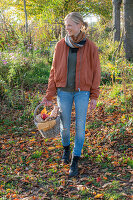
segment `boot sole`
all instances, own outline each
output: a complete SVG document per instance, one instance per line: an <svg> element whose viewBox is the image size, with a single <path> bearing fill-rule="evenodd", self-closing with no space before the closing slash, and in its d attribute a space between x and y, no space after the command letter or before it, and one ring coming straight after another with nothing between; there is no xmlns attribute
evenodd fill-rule
<svg viewBox="0 0 133 200"><path fill-rule="evenodd" d="M70 174L67 176L71 177L75 177L79 175L78 171L76 174L72 174L72 175Z"/></svg>

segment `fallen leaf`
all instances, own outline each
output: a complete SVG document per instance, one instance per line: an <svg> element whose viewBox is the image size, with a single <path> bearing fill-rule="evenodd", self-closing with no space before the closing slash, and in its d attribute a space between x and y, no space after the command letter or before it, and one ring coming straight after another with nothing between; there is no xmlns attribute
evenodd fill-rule
<svg viewBox="0 0 133 200"><path fill-rule="evenodd" d="M12 199L15 200L21 200L17 198L14 198L16 199Z"/></svg>
<svg viewBox="0 0 133 200"><path fill-rule="evenodd" d="M6 149L6 146L4 145L1 146L3 147L1 148Z"/></svg>
<svg viewBox="0 0 133 200"><path fill-rule="evenodd" d="M107 177L103 176L103 179L106 180L107 180Z"/></svg>
<svg viewBox="0 0 133 200"><path fill-rule="evenodd" d="M97 183L101 181L101 177L98 177L96 180Z"/></svg>
<svg viewBox="0 0 133 200"><path fill-rule="evenodd" d="M87 188L83 185L77 185L77 189L81 191L83 191Z"/></svg>
<svg viewBox="0 0 133 200"><path fill-rule="evenodd" d="M112 184L111 182L105 184L101 187L104 188L105 188Z"/></svg>
<svg viewBox="0 0 133 200"><path fill-rule="evenodd" d="M86 136L90 136L92 134L89 132L84 135Z"/></svg>
<svg viewBox="0 0 133 200"><path fill-rule="evenodd" d="M96 167L93 171L93 173L97 173L99 169L97 168Z"/></svg>
<svg viewBox="0 0 133 200"><path fill-rule="evenodd" d="M65 186L65 180L63 179L62 178L60 182L62 186Z"/></svg>
<svg viewBox="0 0 133 200"><path fill-rule="evenodd" d="M131 184L133 181L133 175L132 175L129 181Z"/></svg>
<svg viewBox="0 0 133 200"><path fill-rule="evenodd" d="M123 192L122 194L121 192L122 195L127 197L128 195L127 194Z"/></svg>
<svg viewBox="0 0 133 200"><path fill-rule="evenodd" d="M85 184L88 185L92 184L92 181L90 181Z"/></svg>
<svg viewBox="0 0 133 200"><path fill-rule="evenodd" d="M18 196L15 194L13 194L12 197L15 198Z"/></svg>
<svg viewBox="0 0 133 200"><path fill-rule="evenodd" d="M98 194L94 196L95 199L100 198L104 196L104 194Z"/></svg>
<svg viewBox="0 0 133 200"><path fill-rule="evenodd" d="M111 174L112 173L106 172L105 175L110 176Z"/></svg>
<svg viewBox="0 0 133 200"><path fill-rule="evenodd" d="M54 147L58 148L61 148L63 146L61 145L58 145Z"/></svg>
<svg viewBox="0 0 133 200"><path fill-rule="evenodd" d="M56 148L55 147L48 147L48 150L52 150Z"/></svg>

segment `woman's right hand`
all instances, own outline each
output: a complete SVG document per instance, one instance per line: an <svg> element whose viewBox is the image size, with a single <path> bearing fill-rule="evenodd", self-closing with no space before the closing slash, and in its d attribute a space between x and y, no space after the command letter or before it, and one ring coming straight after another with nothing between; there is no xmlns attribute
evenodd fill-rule
<svg viewBox="0 0 133 200"><path fill-rule="evenodd" d="M47 100L45 97L44 97L41 102L42 103L43 103L47 106L53 105L52 104L52 102Z"/></svg>

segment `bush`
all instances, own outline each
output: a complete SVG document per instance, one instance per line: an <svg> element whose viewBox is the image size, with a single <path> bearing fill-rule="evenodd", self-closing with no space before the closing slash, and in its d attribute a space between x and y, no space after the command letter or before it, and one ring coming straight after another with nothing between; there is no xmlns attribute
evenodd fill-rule
<svg viewBox="0 0 133 200"><path fill-rule="evenodd" d="M41 49L39 48L31 51L31 49L22 47L23 48L16 48L16 51L12 51L12 52L8 51L4 51L0 53L0 99L6 102L9 106L13 106L14 108L24 104L24 90L29 89L32 87L36 86L38 84L43 84L48 82L49 74L51 66L48 62L46 56L42 54Z"/></svg>
<svg viewBox="0 0 133 200"><path fill-rule="evenodd" d="M27 87L31 87L31 85L39 83L46 83L48 80L50 68L51 66L48 64L46 64L46 58L42 56L39 54L33 53L35 54L27 53L27 56L26 56L20 52L8 53L7 51L2 53L1 54L1 66L0 71L1 77L6 83L8 85L11 87L17 86L21 87L22 84Z"/></svg>
<svg viewBox="0 0 133 200"><path fill-rule="evenodd" d="M102 71L101 74L101 85L108 84L110 84L112 82L111 73L110 72Z"/></svg>

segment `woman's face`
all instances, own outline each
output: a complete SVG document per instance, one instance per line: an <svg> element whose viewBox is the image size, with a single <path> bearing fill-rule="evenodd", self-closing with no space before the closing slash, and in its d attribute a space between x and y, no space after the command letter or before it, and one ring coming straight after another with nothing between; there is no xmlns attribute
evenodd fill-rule
<svg viewBox="0 0 133 200"><path fill-rule="evenodd" d="M65 26L68 36L77 36L79 34L81 27L81 23L78 24L74 22L69 18L65 20Z"/></svg>

